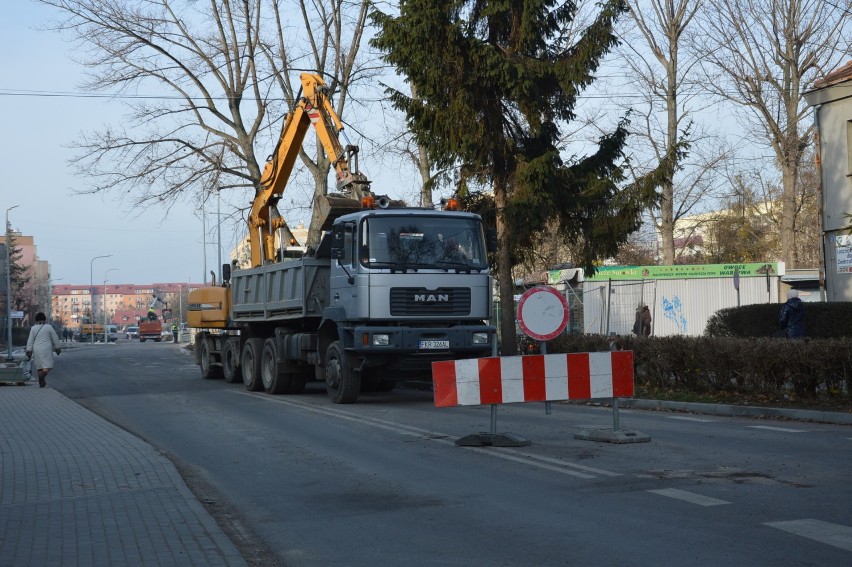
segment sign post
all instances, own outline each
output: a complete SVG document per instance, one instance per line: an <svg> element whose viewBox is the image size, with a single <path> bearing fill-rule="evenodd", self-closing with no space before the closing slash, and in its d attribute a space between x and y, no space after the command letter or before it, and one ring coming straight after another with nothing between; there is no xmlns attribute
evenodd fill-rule
<svg viewBox="0 0 852 567"><path fill-rule="evenodd" d="M517 313L519 325L526 335L538 341L541 354L547 354L546 341L554 338L564 331L569 321L570 315L569 307L564 296L551 287L536 287L528 290L523 294L519 302ZM547 415L551 415L551 402L545 401L545 411Z"/></svg>

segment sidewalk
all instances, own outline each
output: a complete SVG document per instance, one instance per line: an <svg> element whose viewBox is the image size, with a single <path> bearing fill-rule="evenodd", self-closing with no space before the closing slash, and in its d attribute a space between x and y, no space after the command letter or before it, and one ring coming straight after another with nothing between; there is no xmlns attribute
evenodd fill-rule
<svg viewBox="0 0 852 567"><path fill-rule="evenodd" d="M39 389L35 379L22 386L0 386L0 566L126 565L175 566L246 566L239 552L187 487L172 463L148 444L103 419L49 387Z"/></svg>

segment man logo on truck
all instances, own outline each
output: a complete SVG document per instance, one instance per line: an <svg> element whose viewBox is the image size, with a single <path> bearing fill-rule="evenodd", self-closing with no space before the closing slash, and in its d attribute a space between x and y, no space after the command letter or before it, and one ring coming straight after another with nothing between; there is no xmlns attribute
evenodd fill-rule
<svg viewBox="0 0 852 567"><path fill-rule="evenodd" d="M449 302L449 294L414 294L414 301L417 302L435 303L442 302Z"/></svg>

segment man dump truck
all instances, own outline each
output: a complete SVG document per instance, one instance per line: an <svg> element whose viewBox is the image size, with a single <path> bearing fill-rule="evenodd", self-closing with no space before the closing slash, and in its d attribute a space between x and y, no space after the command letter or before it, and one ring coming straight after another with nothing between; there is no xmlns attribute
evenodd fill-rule
<svg viewBox="0 0 852 567"><path fill-rule="evenodd" d="M377 198L369 191L369 182L357 167L357 146L342 146L339 140L343 127L330 102L325 84L318 75L302 74L302 92L294 109L287 115L275 153L265 167L249 219L251 268L233 270L225 264L221 285L193 290L189 297L188 324L195 329L195 356L204 378L224 377L229 383L241 380L249 390L280 394L300 393L309 379L322 380L333 403L354 403L361 391L390 391L398 380L431 377L432 361L490 356L496 328L486 322L491 318L492 288L482 221L478 215L461 211L395 207L386 197ZM327 196L319 202L323 233L319 245L299 258L285 258L285 244L290 242L289 230L276 209L309 125L313 124L336 173L338 194Z"/></svg>

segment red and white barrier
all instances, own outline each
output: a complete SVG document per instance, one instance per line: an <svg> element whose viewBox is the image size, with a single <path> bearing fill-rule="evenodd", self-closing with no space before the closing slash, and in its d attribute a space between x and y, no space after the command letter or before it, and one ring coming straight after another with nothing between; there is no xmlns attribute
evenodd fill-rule
<svg viewBox="0 0 852 567"><path fill-rule="evenodd" d="M434 362L432 368L435 406L440 407L467 405L479 405L621 397L632 397L634 393L633 351L600 352L500 357Z"/></svg>

